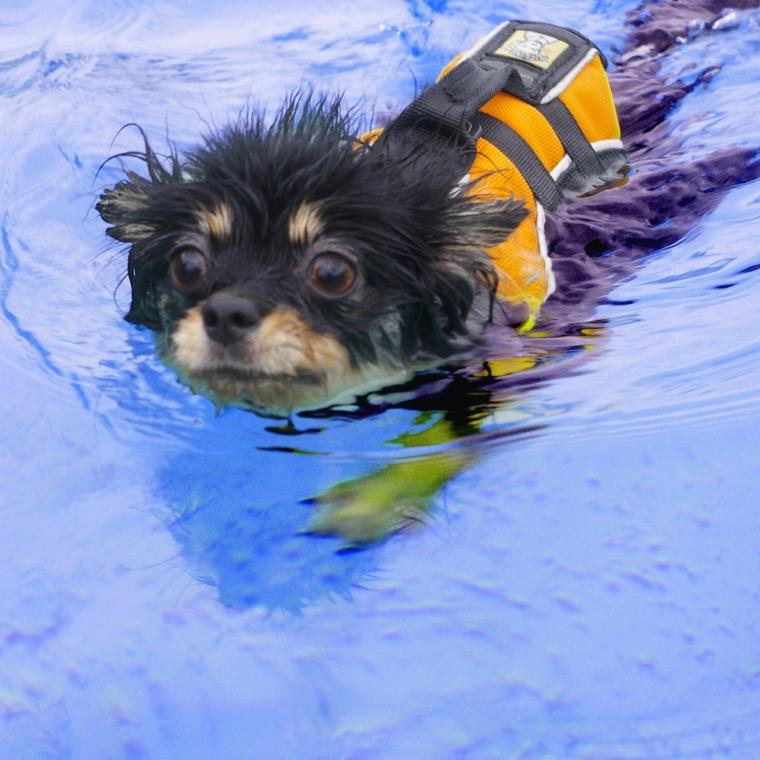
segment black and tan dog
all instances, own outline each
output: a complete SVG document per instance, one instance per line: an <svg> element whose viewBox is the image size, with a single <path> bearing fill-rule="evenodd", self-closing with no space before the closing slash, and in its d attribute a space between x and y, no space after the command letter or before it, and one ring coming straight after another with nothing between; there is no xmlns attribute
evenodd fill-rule
<svg viewBox="0 0 760 760"><path fill-rule="evenodd" d="M162 331L165 357L194 385L222 400L277 413L323 404L342 392L377 384L467 348L492 318L495 296L501 300L513 326L530 326L554 284L543 228L545 213L559 206L563 191L592 188L623 156L619 128L600 52L581 35L555 26L507 22L449 66L437 84L425 91L390 126L356 139L357 121L341 109L340 101L296 94L267 125L261 116L248 113L183 158L162 166L146 141L144 157L149 177L132 174L102 195L98 208L114 238L130 244L129 271L133 301L127 319Z"/></svg>
<svg viewBox="0 0 760 760"><path fill-rule="evenodd" d="M312 529L359 543L378 539L428 508L436 491L476 457L474 447L436 447L477 430L492 397L567 370L568 362L534 361L552 351L579 357L601 327L590 323L599 300L648 253L679 241L731 188L760 175L757 151L731 147L695 160L685 153L666 117L692 89L712 81L716 68L690 75L690 83L664 78L661 55L699 30L715 34L729 21L722 0L647 2L626 18L627 38L610 75L624 148L635 172L620 186L574 200L570 197L613 178L623 159L600 57L591 44L566 30L501 27L471 54L451 92L431 89L382 131L357 140L358 121L337 102L305 96L290 99L270 124L250 112L183 157L161 162L145 139L143 175L132 172L102 195L98 208L114 238L128 244L132 304L126 319L156 329L163 356L191 386L223 403L238 403L275 414L322 405L343 393L378 386L423 364L437 364L478 344L484 325L496 325L465 365L477 367L484 358L508 356L504 373L451 373L431 394L392 403L440 413L394 443L425 448L428 455L390 464L322 492ZM574 103L565 104L582 137L555 107L541 102L561 81L541 77L565 52L566 76L592 65L602 97L600 122L585 120ZM531 125L549 123L556 135L517 128L518 141L481 114L506 121L527 111ZM491 99L520 99L512 116L487 111ZM509 87L489 61L513 63ZM758 0L737 0L732 7L755 7Z"/></svg>
<svg viewBox="0 0 760 760"><path fill-rule="evenodd" d="M158 331L163 355L192 386L224 403L237 403L277 414L322 405L344 393L378 386L422 365L439 362L471 347L488 322L526 333L536 320L555 327L591 308L611 281L605 272L680 236L716 202L716 193L758 173L751 152L739 150L693 163L677 163L677 147L662 129L663 117L693 85L662 83L656 58L694 21L709 25L722 4L714 0L700 0L686 8L674 1L652 5L648 14L629 17L629 40L610 79L617 97L626 148L639 173L625 186L579 203L559 206L561 199L609 183L626 159L600 51L579 34L549 25L506 23L447 68L443 77L382 131L357 139L358 120L337 101L302 94L287 101L271 123L251 112L184 155L162 163L145 139L145 177L133 172L102 195L98 208L113 238L128 244L132 304L126 319ZM670 150L672 167L663 170L660 158Z"/></svg>

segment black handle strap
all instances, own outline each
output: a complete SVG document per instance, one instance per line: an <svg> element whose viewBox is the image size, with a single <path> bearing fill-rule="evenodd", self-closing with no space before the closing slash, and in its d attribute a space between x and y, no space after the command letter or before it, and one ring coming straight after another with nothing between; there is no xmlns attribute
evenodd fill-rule
<svg viewBox="0 0 760 760"><path fill-rule="evenodd" d="M475 118L482 130L483 137L491 143L512 161L522 176L526 179L538 201L548 210L554 210L560 205L562 197L556 183L541 161L525 140L518 133L501 121L483 112L479 112Z"/></svg>
<svg viewBox="0 0 760 760"><path fill-rule="evenodd" d="M429 141L435 144L461 148L463 174L470 165L478 137L483 136L510 158L529 184L539 202L548 209L555 209L561 201L561 194L554 180L525 140L515 131L495 118L481 112L480 108L501 90L511 94L536 107L551 124L578 171L590 177L600 173L602 168L594 150L570 112L556 96L544 103L583 62L595 47L588 39L572 30L552 25L529 22L508 22L492 34L481 47L459 63L438 82L425 90L384 130L377 144L391 149L397 140L413 138L418 142Z"/></svg>

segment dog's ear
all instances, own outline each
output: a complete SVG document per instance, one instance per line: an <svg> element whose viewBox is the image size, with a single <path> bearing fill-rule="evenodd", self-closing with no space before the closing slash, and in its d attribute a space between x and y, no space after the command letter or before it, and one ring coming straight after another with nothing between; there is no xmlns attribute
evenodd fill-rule
<svg viewBox="0 0 760 760"><path fill-rule="evenodd" d="M146 221L145 213L149 205L149 195L152 183L134 172L128 172L126 179L107 189L101 195L99 201L96 205L96 209L104 221L112 225L107 230L107 234L114 239L130 244L144 240L155 232L153 226Z"/></svg>
<svg viewBox="0 0 760 760"><path fill-rule="evenodd" d="M145 132L138 124L130 123L121 128L133 127L137 129L143 139L144 151L129 151L112 156L104 162L103 166L113 160L128 157L143 161L147 172L147 179L133 171L126 171L126 178L118 182L114 186L103 191L95 207L104 221L112 225L107 230L107 234L117 240L131 244L145 240L155 232L155 225L148 219L152 191L159 186L183 180L182 168L176 149L171 144L170 152L162 161L153 150Z"/></svg>

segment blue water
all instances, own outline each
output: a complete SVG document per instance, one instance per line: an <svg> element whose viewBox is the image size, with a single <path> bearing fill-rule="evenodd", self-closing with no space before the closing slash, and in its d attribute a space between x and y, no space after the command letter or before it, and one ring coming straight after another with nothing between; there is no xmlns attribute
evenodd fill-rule
<svg viewBox="0 0 760 760"><path fill-rule="evenodd" d="M369 417L296 418L298 438L273 429L278 424L236 409L218 413L206 399L193 395L155 358L151 333L123 322L129 287L115 288L125 269L124 255L105 243L104 226L92 208L98 189L118 176L117 166L94 178L106 154L140 145L121 125L138 120L159 145L167 131L180 146L192 143L208 123L222 123L250 98L270 106L302 81L345 91L382 111L395 111L455 53L505 17L540 18L578 27L608 50L622 39L622 17L632 3L615 0L477 4L473 2L217 3L72 0L69 4L4 0L0 5L0 468L0 758L596 758L760 758L760 278L760 184L737 188L681 242L650 257L595 313L607 334L594 353L552 382L503 395L483 424L492 442L478 444L479 459L442 489L423 525L361 551L345 552L341 540L303 535L315 508L309 499L333 484L409 454L389 441L420 424L416 411L399 407ZM667 57L670 76L697 64L723 63L723 72L669 117L692 157L729 145L759 145L760 15L748 11L723 33L696 38Z"/></svg>

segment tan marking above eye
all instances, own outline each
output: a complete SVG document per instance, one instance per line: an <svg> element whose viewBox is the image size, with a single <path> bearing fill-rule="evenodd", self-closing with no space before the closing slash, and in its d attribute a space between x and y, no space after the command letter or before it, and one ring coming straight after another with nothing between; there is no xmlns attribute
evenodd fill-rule
<svg viewBox="0 0 760 760"><path fill-rule="evenodd" d="M324 224L318 204L310 202L303 202L291 216L288 222L288 235L291 243L303 245L310 243L321 234L324 229Z"/></svg>
<svg viewBox="0 0 760 760"><path fill-rule="evenodd" d="M217 241L223 241L229 238L232 233L234 218L231 208L223 203L221 203L213 209L202 209L197 212L196 216L200 230L204 235Z"/></svg>

